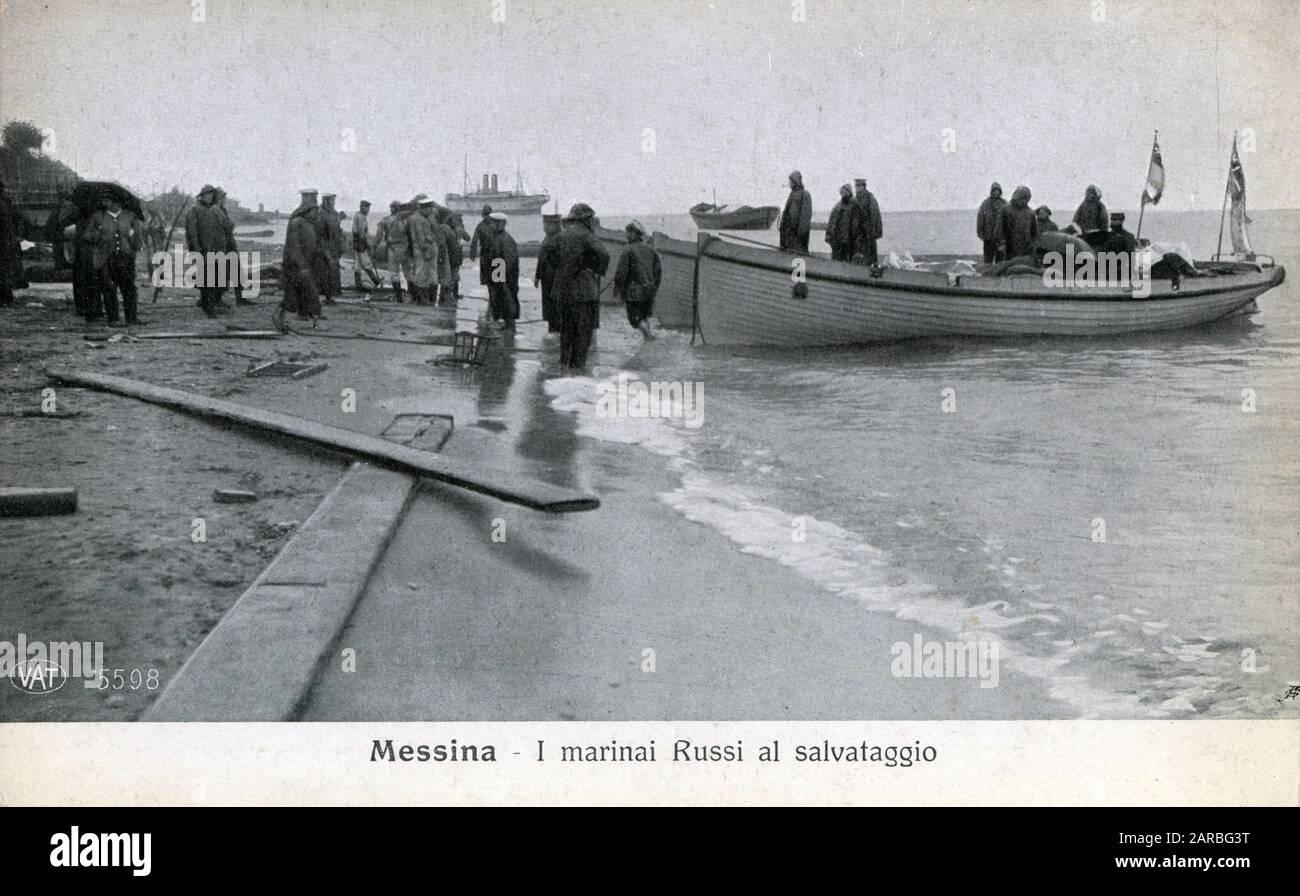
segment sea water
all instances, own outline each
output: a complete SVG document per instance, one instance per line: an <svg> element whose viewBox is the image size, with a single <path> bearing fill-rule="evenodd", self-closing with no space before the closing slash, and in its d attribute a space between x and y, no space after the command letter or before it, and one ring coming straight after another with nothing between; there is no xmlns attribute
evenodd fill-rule
<svg viewBox="0 0 1300 896"><path fill-rule="evenodd" d="M1032 676L1080 717L1294 717L1298 702L1284 697L1300 676L1300 312L1294 277L1259 299L1260 313L1192 330L1099 339L936 339L857 348L784 350L690 346L688 334L668 333L644 348L610 330L624 326L619 309L607 307L593 377L551 377L544 386L554 409L575 414L582 438L632 445L668 466L679 485L657 496L688 520L714 528L757 562L783 564L829 595L960 638L996 638L1002 646L1003 675ZM703 383L706 396L701 425L689 429L676 419L614 418L596 413L595 398L622 373L655 382ZM919 253L975 250L973 211L886 214L886 246ZM1189 243L1203 258L1214 250L1218 216L1149 211L1142 235ZM1255 246L1293 268L1300 260L1300 212L1253 212ZM642 222L680 237L692 235L686 222L645 216Z"/></svg>

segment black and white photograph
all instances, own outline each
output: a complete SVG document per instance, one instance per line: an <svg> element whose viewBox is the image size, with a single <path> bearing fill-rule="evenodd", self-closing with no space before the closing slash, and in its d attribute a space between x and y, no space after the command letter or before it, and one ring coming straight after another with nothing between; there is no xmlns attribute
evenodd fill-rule
<svg viewBox="0 0 1300 896"><path fill-rule="evenodd" d="M17 742L38 729L104 743L156 723L290 723L272 731L349 731L366 768L413 756L545 771L562 763L756 763L759 744L724 727L731 723L1141 722L1176 739L1227 732L1205 722L1261 723L1290 746L1275 784L1209 773L1222 799L1249 802L1268 785L1295 803L1300 686L1300 292L1286 270L1300 261L1300 5L1292 0L568 0L5 0L0 5L0 723L0 799L26 790ZM942 765L943 745L916 737L782 743L780 760ZM638 739L626 723L719 723L717 738ZM458 723L505 723L520 746L491 745ZM387 723L437 723L403 741Z"/></svg>

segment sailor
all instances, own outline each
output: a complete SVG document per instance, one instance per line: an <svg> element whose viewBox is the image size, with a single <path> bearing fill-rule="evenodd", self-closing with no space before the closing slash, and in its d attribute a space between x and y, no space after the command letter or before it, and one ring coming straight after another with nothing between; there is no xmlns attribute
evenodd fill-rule
<svg viewBox="0 0 1300 896"><path fill-rule="evenodd" d="M377 229L376 244L383 245L395 302L399 303L403 302L403 262L409 252L409 239L407 234L402 203L395 200L390 203L390 214L381 221Z"/></svg>
<svg viewBox="0 0 1300 896"><path fill-rule="evenodd" d="M470 261L478 259L481 251L490 235L496 230L491 221L492 209L490 205L484 204L482 208L482 216L476 227L470 243ZM487 283L481 279L481 283Z"/></svg>
<svg viewBox="0 0 1300 896"><path fill-rule="evenodd" d="M1085 198L1076 211L1072 220L1078 227L1084 239L1095 248L1102 248L1106 241L1106 233L1108 229L1108 213L1106 207L1101 201L1101 193L1095 185L1089 185L1086 189Z"/></svg>
<svg viewBox="0 0 1300 896"><path fill-rule="evenodd" d="M1000 262L1006 260L1006 242L1003 230L1003 212L1007 205L1006 201L1002 198L1002 189L999 183L993 181L989 195L980 206L977 215L977 235L983 244L983 258L985 263Z"/></svg>
<svg viewBox="0 0 1300 896"><path fill-rule="evenodd" d="M790 192L778 226L781 248L785 250L808 253L812 208L811 197L804 187L801 173L796 170L791 172L788 178Z"/></svg>
<svg viewBox="0 0 1300 896"><path fill-rule="evenodd" d="M1059 230L1056 224L1051 220L1052 211L1047 205L1040 205L1035 211L1035 216L1037 220L1038 232L1041 234Z"/></svg>
<svg viewBox="0 0 1300 896"><path fill-rule="evenodd" d="M1139 248L1139 243L1135 235L1124 228L1125 212L1113 212L1108 215L1109 230L1105 244L1105 250L1112 253L1124 253L1131 254L1137 252Z"/></svg>
<svg viewBox="0 0 1300 896"><path fill-rule="evenodd" d="M351 240L355 259L354 284L358 290L363 290L362 272L368 276L375 287L381 287L381 280L371 258L368 217L371 206L370 201L362 200L359 205L359 210L354 214L351 224Z"/></svg>
<svg viewBox="0 0 1300 896"><path fill-rule="evenodd" d="M108 325L119 326L117 293L120 288L126 325L132 326L140 323L137 313L136 260L143 236L143 224L131 210L125 208L110 194L102 198L103 209L95 214L85 233L85 240L93 245L93 260Z"/></svg>
<svg viewBox="0 0 1300 896"><path fill-rule="evenodd" d="M854 252L854 256L860 256L863 263L873 265L878 263L877 241L883 236L883 224L880 208L875 196L866 187L866 180L858 177L855 181L856 193L855 200L860 211L859 230L859 243Z"/></svg>
<svg viewBox="0 0 1300 896"><path fill-rule="evenodd" d="M1029 207L1029 202L1032 197L1030 189L1022 185L1015 188L1010 204L1004 207L1002 213L1003 221L1002 230L1008 258L1014 258L1030 254L1030 250L1038 233L1036 214Z"/></svg>
<svg viewBox="0 0 1300 896"><path fill-rule="evenodd" d="M484 257L488 259L489 271L488 295L490 317L495 322L502 322L505 329L513 330L519 315L518 286L519 274L519 256L516 242L506 229L508 221L507 216L502 213L494 213L490 216L495 228L484 250Z"/></svg>
<svg viewBox="0 0 1300 896"><path fill-rule="evenodd" d="M321 196L320 217L322 237L322 256L324 260L325 280L321 285L326 304L335 304L336 297L341 296L341 280L340 261L345 245L339 214L335 207L336 193L326 193Z"/></svg>
<svg viewBox="0 0 1300 896"><path fill-rule="evenodd" d="M629 324L640 331L646 341L655 339L649 322L653 312L653 303L662 279L661 263L658 254L646 240L647 234L644 226L635 220L624 227L628 245L620 257L614 278L613 285L615 296L624 301Z"/></svg>
<svg viewBox="0 0 1300 896"><path fill-rule="evenodd" d="M222 295L227 288L233 287L236 305L251 305L256 304L244 298L242 292L242 277L233 221L225 204L227 195L222 187L217 186L214 208L219 211L226 234L225 250L233 261L231 265L222 264L219 269L223 276L233 273L233 283L218 284ZM219 305L226 307L224 301L219 298Z"/></svg>
<svg viewBox="0 0 1300 896"><path fill-rule="evenodd" d="M606 273L610 260L609 254L592 233L594 210L584 202L572 206L564 221L566 226L559 237L556 250L556 266L553 284L556 300L560 305L561 331L560 364L566 368L580 369L586 367L591 338L599 316L599 279Z"/></svg>
<svg viewBox="0 0 1300 896"><path fill-rule="evenodd" d="M534 287L541 287L541 312L549 333L560 332L560 318L559 309L555 299L553 286L557 259L557 249L561 227L561 216L557 214L544 214L543 219L544 238L540 245L534 280Z"/></svg>
<svg viewBox="0 0 1300 896"><path fill-rule="evenodd" d="M416 304L427 305L434 304L441 236L433 229L434 202L424 194L420 194L410 203L418 209L407 221L411 246L412 270L408 282Z"/></svg>
<svg viewBox="0 0 1300 896"><path fill-rule="evenodd" d="M830 213L824 240L830 245L832 259L839 261L850 261L861 241L863 220L861 209L854 200L852 188L847 184L840 187L840 200Z"/></svg>
<svg viewBox="0 0 1300 896"><path fill-rule="evenodd" d="M436 219L443 241L443 251L441 255L439 268L440 278L438 305L455 308L459 295L459 270L463 260L458 231L452 224L453 214L449 209L437 207Z"/></svg>
<svg viewBox="0 0 1300 896"><path fill-rule="evenodd" d="M299 320L311 320L314 328L321 315L319 298L320 294L316 278L319 268L318 258L321 254L317 199L317 191L313 189L300 190L300 204L291 215L287 230L283 256L284 294L282 302L275 314L276 326L283 331L285 313L296 313Z"/></svg>
<svg viewBox="0 0 1300 896"><path fill-rule="evenodd" d="M185 224L187 249L202 256L198 261L204 274L199 290L199 306L209 318L214 317L218 314L221 290L217 285L206 283L207 273L225 267L210 259L214 253L224 253L228 244L228 236L223 215L216 207L216 187L206 183L200 190L196 202L187 213Z"/></svg>

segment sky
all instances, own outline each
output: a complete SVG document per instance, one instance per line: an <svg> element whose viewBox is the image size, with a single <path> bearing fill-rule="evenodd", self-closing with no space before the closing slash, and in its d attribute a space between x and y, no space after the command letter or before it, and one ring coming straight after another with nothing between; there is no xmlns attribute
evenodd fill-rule
<svg viewBox="0 0 1300 896"><path fill-rule="evenodd" d="M583 200L603 214L676 213L713 197L730 204L782 204L789 170L800 169L820 217L836 202L838 185L864 176L885 211L976 207L992 182L1031 186L1035 199L1068 212L1094 182L1112 210L1137 207L1156 129L1168 175L1162 209L1220 209L1233 132L1242 129L1249 204L1255 208L1300 208L1300 2L1285 0L1126 2L1118 0L885 0L855 3L820 0L549 2L461 0L0 0L0 119L27 119L52 130L51 152L87 177L115 179L147 194L177 184L190 191L214 182L250 207L292 208L302 187L339 193L339 208L461 190L467 156L471 182L492 170L513 186L517 164L529 192L546 188L562 208Z"/></svg>

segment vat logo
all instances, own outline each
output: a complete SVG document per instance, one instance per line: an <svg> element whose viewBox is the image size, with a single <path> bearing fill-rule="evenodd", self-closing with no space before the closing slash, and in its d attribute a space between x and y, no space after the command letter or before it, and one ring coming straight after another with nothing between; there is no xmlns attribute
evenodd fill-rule
<svg viewBox="0 0 1300 896"><path fill-rule="evenodd" d="M30 641L21 632L14 641L0 641L0 676L7 677L17 690L34 695L48 694L61 688L70 678L82 678L84 688L100 688L104 665L104 642Z"/></svg>
<svg viewBox="0 0 1300 896"><path fill-rule="evenodd" d="M130 867L134 876L143 877L151 873L151 833L81 833L77 826L73 826L69 833L56 833L51 838L50 865L57 868Z"/></svg>
<svg viewBox="0 0 1300 896"><path fill-rule="evenodd" d="M44 694L59 690L66 682L68 677L65 671L57 664L48 660L30 660L16 665L10 677L11 684L17 689L28 694Z"/></svg>
<svg viewBox="0 0 1300 896"><path fill-rule="evenodd" d="M897 678L979 678L981 688L992 688L998 686L1000 675L999 641L978 640L956 641L925 641L920 634L915 634L911 642L895 642L891 648L891 674Z"/></svg>
<svg viewBox="0 0 1300 896"><path fill-rule="evenodd" d="M638 379L630 379L626 373L619 373L617 382L603 381L597 387L596 414L600 417L619 417L681 419L687 429L698 429L703 423L703 382L643 382Z"/></svg>

